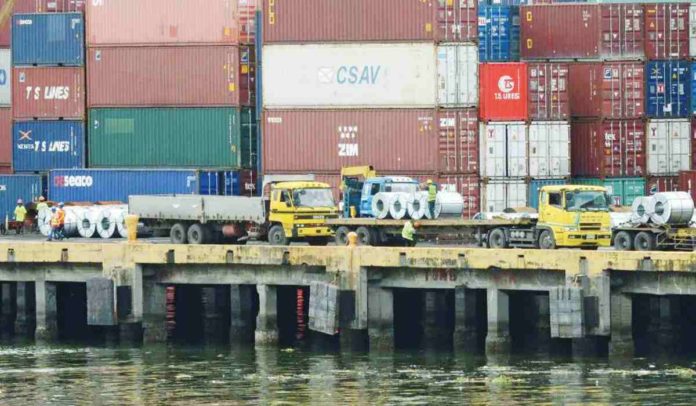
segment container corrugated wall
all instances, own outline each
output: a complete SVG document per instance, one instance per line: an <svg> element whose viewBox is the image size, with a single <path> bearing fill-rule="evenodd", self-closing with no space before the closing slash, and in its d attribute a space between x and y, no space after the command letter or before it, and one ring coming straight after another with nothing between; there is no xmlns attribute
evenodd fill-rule
<svg viewBox="0 0 696 406"><path fill-rule="evenodd" d="M479 138L480 160L480 177L487 178L524 177L529 176L528 135L526 123L522 122L489 122L480 124Z"/></svg>
<svg viewBox="0 0 696 406"><path fill-rule="evenodd" d="M486 212L495 212L499 213L508 208L524 207L528 207L527 194L527 185L524 180L514 179L505 179L486 182L482 182L481 193L481 211Z"/></svg>
<svg viewBox="0 0 696 406"><path fill-rule="evenodd" d="M479 13L478 40L479 44L479 60L482 62L502 62L519 60L520 54L520 28L519 7L495 6L489 6L479 5Z"/></svg>
<svg viewBox="0 0 696 406"><path fill-rule="evenodd" d="M91 109L89 113L88 128L89 134L89 155L88 164L92 167L216 167L222 168L254 167L255 139L251 139L255 133L253 115L247 108L242 110L231 108L159 108L131 109Z"/></svg>
<svg viewBox="0 0 696 406"><path fill-rule="evenodd" d="M529 100L528 104L530 120L564 120L568 119L570 115L569 88L569 69L568 64L550 63L536 63L530 62L528 65L528 96Z"/></svg>
<svg viewBox="0 0 696 406"><path fill-rule="evenodd" d="M646 56L650 59L684 59L689 57L689 3L675 3L665 4L648 4L644 5L646 38L645 46Z"/></svg>
<svg viewBox="0 0 696 406"><path fill-rule="evenodd" d="M506 121L527 120L529 112L528 106L527 81L527 63L488 63L480 65L480 108L479 112L481 120L486 121L493 120Z"/></svg>
<svg viewBox="0 0 696 406"><path fill-rule="evenodd" d="M90 48L88 52L88 103L89 107L180 106L230 106L251 105L254 100L249 91L256 86L250 82L248 62L243 75L241 72L239 58L240 49L235 46L168 46L166 47L118 47ZM243 93L241 83L243 79L245 83Z"/></svg>
<svg viewBox="0 0 696 406"><path fill-rule="evenodd" d="M645 71L644 64L639 62L600 62L596 63L574 63L569 65L570 106L571 116L576 117L634 118L643 117L645 112Z"/></svg>
<svg viewBox="0 0 696 406"><path fill-rule="evenodd" d="M14 215L14 210L17 200L21 199L25 202L32 202L38 199L42 194L42 180L40 176L28 175L2 175L0 178L0 221L4 222L7 215L10 220Z"/></svg>
<svg viewBox="0 0 696 406"><path fill-rule="evenodd" d="M439 172L449 174L467 174L478 173L479 165L479 131L478 112L474 107L467 109L443 109L438 111L439 153Z"/></svg>
<svg viewBox="0 0 696 406"><path fill-rule="evenodd" d="M12 155L12 113L11 108L5 107L0 107L0 173L3 173L3 168L11 167Z"/></svg>
<svg viewBox="0 0 696 406"><path fill-rule="evenodd" d="M239 37L237 15L238 0L207 0L203 3L199 0L177 0L175 4L168 0L101 0L88 2L86 11L87 19L87 46L128 45L172 45L195 44L237 44Z"/></svg>
<svg viewBox="0 0 696 406"><path fill-rule="evenodd" d="M432 109L403 109L387 110L376 109L372 110L265 110L263 117L263 163L265 172L308 171L340 172L341 167L359 165L371 165L383 172L435 172L438 168L438 137L436 112Z"/></svg>
<svg viewBox="0 0 696 406"><path fill-rule="evenodd" d="M199 173L194 170L128 170L118 169L114 170L80 169L63 170L59 169L50 171L48 185L48 196L50 200L68 202L84 202L115 201L128 202L128 195L169 194L197 194L199 190Z"/></svg>
<svg viewBox="0 0 696 406"><path fill-rule="evenodd" d="M571 163L573 176L594 177L646 176L645 123L641 120L599 120L572 121L571 125L572 149Z"/></svg>
<svg viewBox="0 0 696 406"><path fill-rule="evenodd" d="M18 119L84 119L85 115L84 84L84 69L77 67L24 67L20 68L14 67L13 72L13 83L12 87L13 99L13 118Z"/></svg>
<svg viewBox="0 0 696 406"><path fill-rule="evenodd" d="M477 46L472 44L446 44L437 47L437 77L438 105L446 107L456 107L477 106L479 97L478 56Z"/></svg>
<svg viewBox="0 0 696 406"><path fill-rule="evenodd" d="M689 119L665 119L661 120L648 120L647 125L647 173L650 175L662 176L677 175L679 171L691 169L691 155L692 151L691 142L691 123Z"/></svg>
<svg viewBox="0 0 696 406"><path fill-rule="evenodd" d="M696 58L696 3L690 5L689 24L690 30L689 28L690 54L691 58Z"/></svg>
<svg viewBox="0 0 696 406"><path fill-rule="evenodd" d="M683 191L689 192L694 200L696 200L696 170L690 170L688 171L683 171L679 173L679 189Z"/></svg>
<svg viewBox="0 0 696 406"><path fill-rule="evenodd" d="M571 175L570 158L571 153L570 124L566 121L534 121L529 124L528 131L528 150L529 164L527 177L536 178L554 178L567 177Z"/></svg>
<svg viewBox="0 0 696 406"><path fill-rule="evenodd" d="M520 35L521 57L525 59L551 59L555 58L594 59L600 55L601 21L599 6L590 4L551 6L546 5L532 6L524 6L520 8L521 33Z"/></svg>
<svg viewBox="0 0 696 406"><path fill-rule="evenodd" d="M12 41L12 58L14 66L31 65L53 65L80 66L84 64L84 34L83 17L81 13L50 13L48 14L15 14L13 18Z"/></svg>
<svg viewBox="0 0 696 406"><path fill-rule="evenodd" d="M691 77L689 74L689 62L685 61L651 61L646 64L646 114L648 117L661 118L671 118L688 117L690 112L690 95Z"/></svg>
<svg viewBox="0 0 696 406"><path fill-rule="evenodd" d="M448 175L442 175L435 180L441 188L452 184L456 191L462 195L464 199L463 217L468 219L473 217L480 212L481 190L480 180L477 174L452 174Z"/></svg>
<svg viewBox="0 0 696 406"><path fill-rule="evenodd" d="M606 187L608 194L612 196L613 204L616 205L630 206L636 197L644 196L646 184L645 178L631 177L626 178L607 178L603 179L595 178L576 178L572 179L572 184L585 184Z"/></svg>
<svg viewBox="0 0 696 406"><path fill-rule="evenodd" d="M13 126L13 168L15 172L46 172L51 169L58 168L83 168L85 163L85 154L84 150L85 138L85 126L83 121L30 121L28 122L15 122Z"/></svg>
<svg viewBox="0 0 696 406"><path fill-rule="evenodd" d="M645 195L653 195L657 193L681 191L679 184L679 176L664 176L658 177L652 176L647 178L646 179L646 186Z"/></svg>

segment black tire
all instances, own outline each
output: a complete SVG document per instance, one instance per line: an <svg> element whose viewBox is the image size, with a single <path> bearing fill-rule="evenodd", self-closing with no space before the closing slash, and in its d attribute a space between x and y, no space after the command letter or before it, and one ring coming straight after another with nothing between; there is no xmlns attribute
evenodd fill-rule
<svg viewBox="0 0 696 406"><path fill-rule="evenodd" d="M540 249L552 250L556 248L556 244L555 239L551 230L544 230L539 234L538 244Z"/></svg>
<svg viewBox="0 0 696 406"><path fill-rule="evenodd" d="M367 246L371 246L373 241L372 234L369 228L362 226L357 228L356 232L358 236L358 244L360 245Z"/></svg>
<svg viewBox="0 0 696 406"><path fill-rule="evenodd" d="M289 240L286 236L284 232L283 227L279 225L275 225L271 227L271 228L268 234L268 240L271 245L285 246L289 244Z"/></svg>
<svg viewBox="0 0 696 406"><path fill-rule="evenodd" d="M336 230L335 235L335 242L337 246L346 246L348 243L348 234L350 231L349 227L341 226Z"/></svg>
<svg viewBox="0 0 696 406"><path fill-rule="evenodd" d="M501 249L508 248L508 243L504 228L497 228L493 230L488 234L488 247L496 249Z"/></svg>
<svg viewBox="0 0 696 406"><path fill-rule="evenodd" d="M615 250L626 251L632 251L634 248L634 237L629 232L625 231L620 231L615 235L614 240L614 246Z"/></svg>
<svg viewBox="0 0 696 406"><path fill-rule="evenodd" d="M326 246L328 243L328 239L323 237L317 237L308 239L309 246Z"/></svg>
<svg viewBox="0 0 696 406"><path fill-rule="evenodd" d="M186 225L182 223L175 223L170 230L170 239L173 244L186 244L188 240L187 233L188 229Z"/></svg>
<svg viewBox="0 0 696 406"><path fill-rule="evenodd" d="M656 241L654 235L651 233L643 231L636 234L634 240L634 244L635 250L640 251L652 251L656 249Z"/></svg>
<svg viewBox="0 0 696 406"><path fill-rule="evenodd" d="M189 244L193 244L197 245L206 244L208 240L208 232L207 227L199 223L194 223L188 228L187 235L188 240Z"/></svg>

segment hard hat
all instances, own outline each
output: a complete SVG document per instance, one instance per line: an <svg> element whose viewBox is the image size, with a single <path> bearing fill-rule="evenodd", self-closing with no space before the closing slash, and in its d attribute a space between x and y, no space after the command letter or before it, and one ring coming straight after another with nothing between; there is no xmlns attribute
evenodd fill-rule
<svg viewBox="0 0 696 406"><path fill-rule="evenodd" d="M52 212L56 212L57 208L56 210L56 207L52 207L51 210Z"/></svg>
<svg viewBox="0 0 696 406"><path fill-rule="evenodd" d="M428 184L432 184L434 182L430 179L428 179L427 182Z"/></svg>
<svg viewBox="0 0 696 406"><path fill-rule="evenodd" d="M23 204L23 200L22 199L18 199L17 202L17 204Z"/></svg>
<svg viewBox="0 0 696 406"><path fill-rule="evenodd" d="M43 196L40 196L38 200L42 202L46 200L45 199Z"/></svg>
<svg viewBox="0 0 696 406"><path fill-rule="evenodd" d="M63 206L64 208L64 203L63 202L59 202L58 206L62 208Z"/></svg>

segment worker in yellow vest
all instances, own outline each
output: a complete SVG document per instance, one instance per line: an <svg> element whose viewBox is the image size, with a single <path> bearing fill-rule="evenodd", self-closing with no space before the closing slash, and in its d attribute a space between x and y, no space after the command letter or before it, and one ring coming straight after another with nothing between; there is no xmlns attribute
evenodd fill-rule
<svg viewBox="0 0 696 406"><path fill-rule="evenodd" d="M430 214L430 218L435 219L435 209L437 197L437 186L431 179L427 180L428 203L428 209Z"/></svg>
<svg viewBox="0 0 696 406"><path fill-rule="evenodd" d="M416 228L418 228L420 224L417 222L413 223L411 220L407 220L402 229L402 233L401 235L405 245L410 247L414 247L417 242L416 232Z"/></svg>
<svg viewBox="0 0 696 406"><path fill-rule="evenodd" d="M23 204L23 200L18 198L17 205L14 211L14 216L17 223L17 234L22 234L23 232L24 224L26 217L27 212L26 208Z"/></svg>

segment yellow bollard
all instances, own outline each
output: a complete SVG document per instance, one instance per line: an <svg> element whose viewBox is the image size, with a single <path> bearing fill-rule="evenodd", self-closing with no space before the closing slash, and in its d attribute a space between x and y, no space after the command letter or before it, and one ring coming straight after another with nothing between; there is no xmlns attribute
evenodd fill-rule
<svg viewBox="0 0 696 406"><path fill-rule="evenodd" d="M358 237L357 233L353 232L349 232L347 236L348 244L349 247L354 247L358 245Z"/></svg>
<svg viewBox="0 0 696 406"><path fill-rule="evenodd" d="M355 206L350 206L350 216L351 218L355 218L357 215L357 211Z"/></svg>
<svg viewBox="0 0 696 406"><path fill-rule="evenodd" d="M125 216L125 222L128 233L128 242L133 242L137 241L137 229L139 220L139 216L130 214Z"/></svg>

